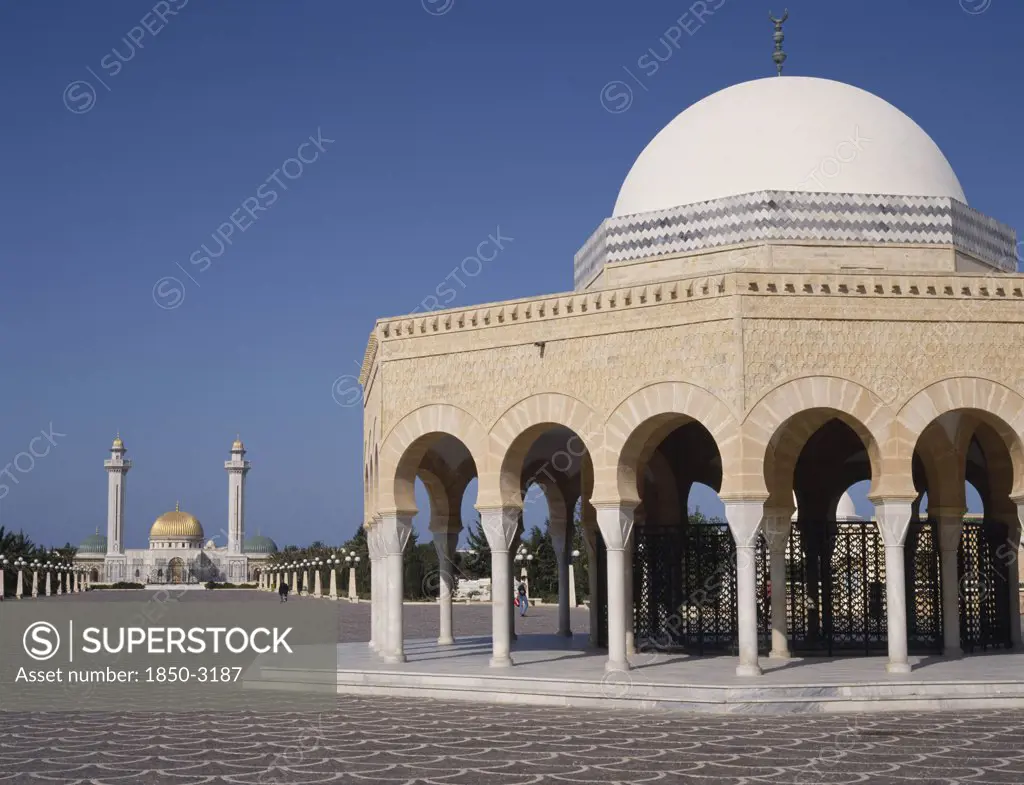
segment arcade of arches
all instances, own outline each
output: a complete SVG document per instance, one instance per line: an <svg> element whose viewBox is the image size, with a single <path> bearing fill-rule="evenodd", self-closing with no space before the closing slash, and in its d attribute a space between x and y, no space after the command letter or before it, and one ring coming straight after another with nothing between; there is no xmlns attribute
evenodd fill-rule
<svg viewBox="0 0 1024 785"><path fill-rule="evenodd" d="M591 641L607 648L609 670L629 669L629 655L644 647L738 654L737 674L758 675L758 657L887 653L889 672L909 672L909 653L950 655L1020 646L1018 556L1024 501L1024 399L1001 384L974 377L951 378L930 384L892 404L851 379L808 376L776 386L739 416L712 392L682 381L643 386L603 413L566 394L531 394L505 411L488 427L466 410L447 404L423 405L402 418L367 453L367 525L373 576L372 646L388 661L403 661L402 556L415 512L414 483L419 477L430 498L430 523L441 566L439 643L452 643L452 560L462 521L462 498L471 480L478 480L476 503L491 550L493 666L512 665L514 636L511 559L517 547L525 489L536 482L544 491L559 568L558 633L571 636L567 581L574 509L582 501L582 529L590 560ZM689 519L686 502L694 482L715 488L725 505L727 525ZM869 480L875 520L837 520L837 505L847 487ZM983 499L984 515L965 518L968 481Z"/></svg>

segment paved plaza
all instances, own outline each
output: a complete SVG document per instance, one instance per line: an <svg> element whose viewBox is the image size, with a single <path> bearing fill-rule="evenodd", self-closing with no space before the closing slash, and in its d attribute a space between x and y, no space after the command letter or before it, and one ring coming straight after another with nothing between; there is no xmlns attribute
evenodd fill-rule
<svg viewBox="0 0 1024 785"><path fill-rule="evenodd" d="M829 716L719 716L481 705L465 701L339 696L336 711L316 713L225 712L209 713L0 713L0 783L192 785L227 783L258 785L338 782L516 785L531 783L776 783L783 785L866 783L873 784L1024 783L1024 748L1018 742L1024 711L1004 710ZM340 602L341 640L350 643L368 637L368 605ZM455 607L455 634L480 636L490 622L489 605ZM437 606L406 605L407 634L411 638L436 636ZM196 592L181 596L178 602L278 602L276 596L254 592ZM521 633L548 633L556 623L556 608L540 606L516 623ZM76 604L139 598L139 592L98 592L59 599ZM574 629L582 630L587 614L582 610L573 615ZM291 602L327 602L298 597Z"/></svg>

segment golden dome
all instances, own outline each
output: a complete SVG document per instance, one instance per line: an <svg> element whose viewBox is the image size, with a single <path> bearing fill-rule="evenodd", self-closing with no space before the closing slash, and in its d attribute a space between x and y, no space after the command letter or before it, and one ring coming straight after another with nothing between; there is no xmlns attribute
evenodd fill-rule
<svg viewBox="0 0 1024 785"><path fill-rule="evenodd" d="M244 445L240 439L236 439L232 445L232 451L239 450L244 450Z"/></svg>
<svg viewBox="0 0 1024 785"><path fill-rule="evenodd" d="M124 446L118 432L112 444L112 449L123 449Z"/></svg>
<svg viewBox="0 0 1024 785"><path fill-rule="evenodd" d="M182 538L203 540L204 532L199 520L189 513L180 511L176 503L176 510L165 513L157 518L150 530L150 538Z"/></svg>

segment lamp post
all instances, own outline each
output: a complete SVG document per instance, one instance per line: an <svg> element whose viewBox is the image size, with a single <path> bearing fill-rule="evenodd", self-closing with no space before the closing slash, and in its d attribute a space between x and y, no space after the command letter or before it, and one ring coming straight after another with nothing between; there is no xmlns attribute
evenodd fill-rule
<svg viewBox="0 0 1024 785"><path fill-rule="evenodd" d="M24 587L23 578L23 569L26 564L23 558L19 557L14 562L17 572L17 584L15 598L20 600L23 596Z"/></svg>
<svg viewBox="0 0 1024 785"><path fill-rule="evenodd" d="M312 564L315 571L314 593L314 597L318 598L322 598L322 584L321 571L322 561L318 558L313 560Z"/></svg>
<svg viewBox="0 0 1024 785"><path fill-rule="evenodd" d="M290 563L291 573L291 586L289 587L290 591L297 595L299 594L298 583L298 565L295 561Z"/></svg>
<svg viewBox="0 0 1024 785"><path fill-rule="evenodd" d="M571 553L571 559L569 565L569 605L571 609L577 607L577 600L575 584L574 565L576 559L580 557L580 550L573 550Z"/></svg>
<svg viewBox="0 0 1024 785"><path fill-rule="evenodd" d="M0 601L3 601L5 593L5 584L4 571L8 562L7 557L0 553Z"/></svg>
<svg viewBox="0 0 1024 785"><path fill-rule="evenodd" d="M356 565L360 562L360 558L354 551L350 551L345 560L349 570L349 576L348 599L352 602L358 602L358 597L356 589L356 576L355 571Z"/></svg>
<svg viewBox="0 0 1024 785"><path fill-rule="evenodd" d="M301 595L307 596L311 594L309 583L309 560L305 559L302 562L303 575L302 584L302 588Z"/></svg>
<svg viewBox="0 0 1024 785"><path fill-rule="evenodd" d="M71 574L71 569L69 564L65 562L63 566L65 571L65 593L69 594L72 593Z"/></svg>
<svg viewBox="0 0 1024 785"><path fill-rule="evenodd" d="M525 546L520 546L514 560L521 565L521 579L525 586L527 598L530 596L530 589L528 572L527 567L533 560L533 554L528 552Z"/></svg>
<svg viewBox="0 0 1024 785"><path fill-rule="evenodd" d="M43 568L46 574L45 596L50 597L52 592L51 589L51 582L52 566L49 561L44 563Z"/></svg>
<svg viewBox="0 0 1024 785"><path fill-rule="evenodd" d="M33 572L33 576L31 596L34 599L38 598L38 577L40 566L41 566L39 560L34 560L31 565Z"/></svg>
<svg viewBox="0 0 1024 785"><path fill-rule="evenodd" d="M336 554L333 554L327 558L326 562L330 571L329 599L336 601L338 599L337 586L337 569L340 565L340 561Z"/></svg>

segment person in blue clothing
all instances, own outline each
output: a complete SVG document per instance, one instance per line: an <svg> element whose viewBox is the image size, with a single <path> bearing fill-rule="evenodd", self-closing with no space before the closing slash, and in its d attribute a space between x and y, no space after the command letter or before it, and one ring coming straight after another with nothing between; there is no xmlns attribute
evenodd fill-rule
<svg viewBox="0 0 1024 785"><path fill-rule="evenodd" d="M521 582L518 587L518 603L520 611L520 617L525 616L528 608L529 602L526 589L525 584Z"/></svg>

